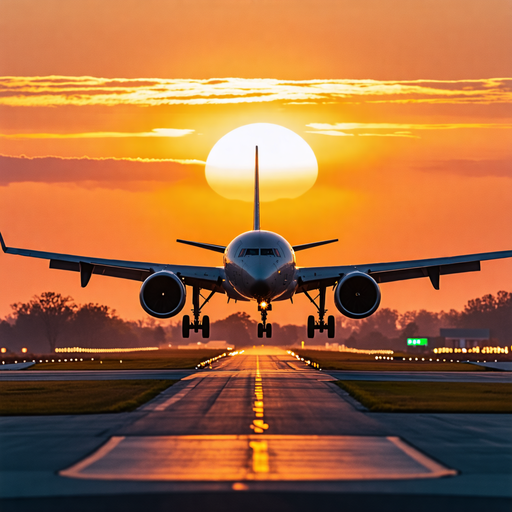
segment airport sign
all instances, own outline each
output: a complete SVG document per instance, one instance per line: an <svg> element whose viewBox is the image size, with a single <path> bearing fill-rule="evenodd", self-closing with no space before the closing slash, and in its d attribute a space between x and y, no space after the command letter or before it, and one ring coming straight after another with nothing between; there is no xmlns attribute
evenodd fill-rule
<svg viewBox="0 0 512 512"><path fill-rule="evenodd" d="M408 338L407 341L407 345L410 346L427 346L428 344L428 339L426 338Z"/></svg>

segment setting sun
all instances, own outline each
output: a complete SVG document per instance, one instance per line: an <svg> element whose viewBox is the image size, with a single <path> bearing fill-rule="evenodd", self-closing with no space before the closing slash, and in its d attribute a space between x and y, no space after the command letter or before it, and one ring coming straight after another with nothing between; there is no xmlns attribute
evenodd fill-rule
<svg viewBox="0 0 512 512"><path fill-rule="evenodd" d="M256 123L243 126L228 133L217 142L208 155L205 172L208 183L217 193L229 199L252 201L253 197L255 154L255 146L259 147L259 162L261 186L261 197L263 201L271 201L286 198L293 199L303 194L314 185L318 172L317 160L313 151L305 140L291 130L278 125L267 123Z"/></svg>

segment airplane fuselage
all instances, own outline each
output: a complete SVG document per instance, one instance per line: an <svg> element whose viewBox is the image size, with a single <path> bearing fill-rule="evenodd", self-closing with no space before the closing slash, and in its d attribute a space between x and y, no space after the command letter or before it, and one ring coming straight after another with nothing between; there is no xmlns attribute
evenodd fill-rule
<svg viewBox="0 0 512 512"><path fill-rule="evenodd" d="M239 294L245 298L251 300L263 301L284 300L292 297L297 287L296 266L295 254L290 244L281 236L273 232L261 230L254 230L242 234L237 237L227 246L224 257L225 274L230 286Z"/></svg>

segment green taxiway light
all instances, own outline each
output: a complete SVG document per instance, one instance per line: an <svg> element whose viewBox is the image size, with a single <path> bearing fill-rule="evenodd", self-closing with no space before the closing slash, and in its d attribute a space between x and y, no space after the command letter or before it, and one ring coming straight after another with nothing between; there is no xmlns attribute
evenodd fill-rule
<svg viewBox="0 0 512 512"><path fill-rule="evenodd" d="M426 338L408 338L407 341L407 345L410 346L427 346L428 344L428 339Z"/></svg>

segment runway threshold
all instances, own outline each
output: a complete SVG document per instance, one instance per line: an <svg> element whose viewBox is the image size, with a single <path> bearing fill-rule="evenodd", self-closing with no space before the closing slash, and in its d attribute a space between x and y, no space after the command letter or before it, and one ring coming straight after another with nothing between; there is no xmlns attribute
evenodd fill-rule
<svg viewBox="0 0 512 512"><path fill-rule="evenodd" d="M315 436L271 435L190 435L186 436L115 436L93 454L77 464L60 472L61 476L84 479L150 481L231 481L235 482L254 481L331 481L354 480L389 480L435 478L456 475L455 471L440 464L397 437L359 436Z"/></svg>

